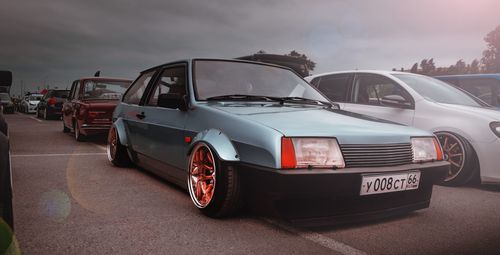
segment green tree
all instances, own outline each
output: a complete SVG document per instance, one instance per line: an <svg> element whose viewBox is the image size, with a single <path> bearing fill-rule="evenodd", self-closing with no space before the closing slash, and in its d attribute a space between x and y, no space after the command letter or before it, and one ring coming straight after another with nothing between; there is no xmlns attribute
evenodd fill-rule
<svg viewBox="0 0 500 255"><path fill-rule="evenodd" d="M483 52L483 56L481 60L485 72L489 73L494 72L500 72L500 26L497 26L494 30L488 33L484 39L487 44L487 49Z"/></svg>
<svg viewBox="0 0 500 255"><path fill-rule="evenodd" d="M474 59L471 63L468 69L469 69L468 72L469 73L473 74L480 73L480 68L479 64L480 64L478 60L476 59Z"/></svg>
<svg viewBox="0 0 500 255"><path fill-rule="evenodd" d="M293 50L289 53L284 55L289 56L301 58L305 60L306 60L306 65L309 71L313 71L315 69L316 63L311 60L304 54L302 54L294 50Z"/></svg>
<svg viewBox="0 0 500 255"><path fill-rule="evenodd" d="M418 63L413 63L415 64L411 67L410 72L413 73L417 73L418 71Z"/></svg>

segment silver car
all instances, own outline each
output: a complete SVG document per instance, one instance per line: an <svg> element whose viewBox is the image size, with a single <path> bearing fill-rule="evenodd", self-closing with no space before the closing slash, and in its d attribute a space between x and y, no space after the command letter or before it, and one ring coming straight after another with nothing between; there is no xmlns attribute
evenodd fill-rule
<svg viewBox="0 0 500 255"><path fill-rule="evenodd" d="M472 95L442 81L426 76L408 73L384 71L346 71L320 74L305 78L333 101L339 103L342 109L353 112L372 116L431 131L437 135L451 165L451 169L443 184L449 185L462 185L480 177L481 183L500 183L500 158L500 112Z"/></svg>
<svg viewBox="0 0 500 255"><path fill-rule="evenodd" d="M21 104L21 111L25 113L36 113L38 104L43 97L45 95L41 94L30 94L32 95L25 96L22 101Z"/></svg>

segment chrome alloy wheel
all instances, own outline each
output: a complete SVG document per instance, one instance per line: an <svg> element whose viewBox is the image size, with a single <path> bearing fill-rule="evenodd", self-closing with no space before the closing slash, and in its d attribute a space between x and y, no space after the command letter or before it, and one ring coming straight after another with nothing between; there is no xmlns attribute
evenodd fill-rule
<svg viewBox="0 0 500 255"><path fill-rule="evenodd" d="M195 205L199 208L204 208L208 206L212 200L214 196L216 181L216 166L214 157L212 152L208 146L202 143L196 145L190 158L189 164L188 187L191 198Z"/></svg>
<svg viewBox="0 0 500 255"><path fill-rule="evenodd" d="M111 162L115 159L117 150L118 142L117 138L116 131L113 127L112 129L109 133L107 147L107 152L108 160Z"/></svg>
<svg viewBox="0 0 500 255"><path fill-rule="evenodd" d="M447 155L447 161L451 164L450 169L446 178L445 182L453 179L458 176L464 167L465 161L465 152L464 145L458 137L450 133L446 133L437 133L436 134L443 149L444 154Z"/></svg>

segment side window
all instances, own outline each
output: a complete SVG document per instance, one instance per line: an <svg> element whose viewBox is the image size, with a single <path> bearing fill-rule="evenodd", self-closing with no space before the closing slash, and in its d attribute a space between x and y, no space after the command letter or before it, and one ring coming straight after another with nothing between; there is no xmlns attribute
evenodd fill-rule
<svg viewBox="0 0 500 255"><path fill-rule="evenodd" d="M338 102L347 102L347 95L349 88L351 77L351 75L347 74L339 74L337 75L331 75L322 77L319 83L318 89L328 97L331 101Z"/></svg>
<svg viewBox="0 0 500 255"><path fill-rule="evenodd" d="M158 102L158 96L161 94L175 94L186 95L186 68L183 66L176 66L178 67L173 67L165 69L161 74L159 79L148 101L147 105L156 106Z"/></svg>
<svg viewBox="0 0 500 255"><path fill-rule="evenodd" d="M157 70L154 70L143 74L132 84L130 88L126 93L123 98L123 102L130 104L139 104L149 82L153 76L156 71Z"/></svg>
<svg viewBox="0 0 500 255"><path fill-rule="evenodd" d="M411 101L411 97L402 87L392 80L386 77L378 75L371 75L363 74L361 75L357 75L356 80L354 86L354 93L353 98L355 103L361 104L365 104L383 106L390 106L392 105L383 101L406 101L409 107Z"/></svg>
<svg viewBox="0 0 500 255"><path fill-rule="evenodd" d="M472 79L463 78L459 80L461 88L476 96L482 100L489 104L496 105L497 100L498 96L495 92L495 86L499 87L499 81L495 79L489 78L480 78Z"/></svg>

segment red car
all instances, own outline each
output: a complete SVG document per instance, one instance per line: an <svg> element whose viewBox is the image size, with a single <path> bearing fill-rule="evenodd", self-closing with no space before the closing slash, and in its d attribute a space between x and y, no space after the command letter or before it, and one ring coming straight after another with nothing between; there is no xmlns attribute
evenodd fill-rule
<svg viewBox="0 0 500 255"><path fill-rule="evenodd" d="M104 133L107 133L112 123L112 114L116 106L119 102L123 94L128 88L132 81L125 79L97 77L92 77L88 78L82 78L73 82L68 99L64 102L62 110L63 122L63 132L67 133L73 130L77 141L83 141L88 136Z"/></svg>

